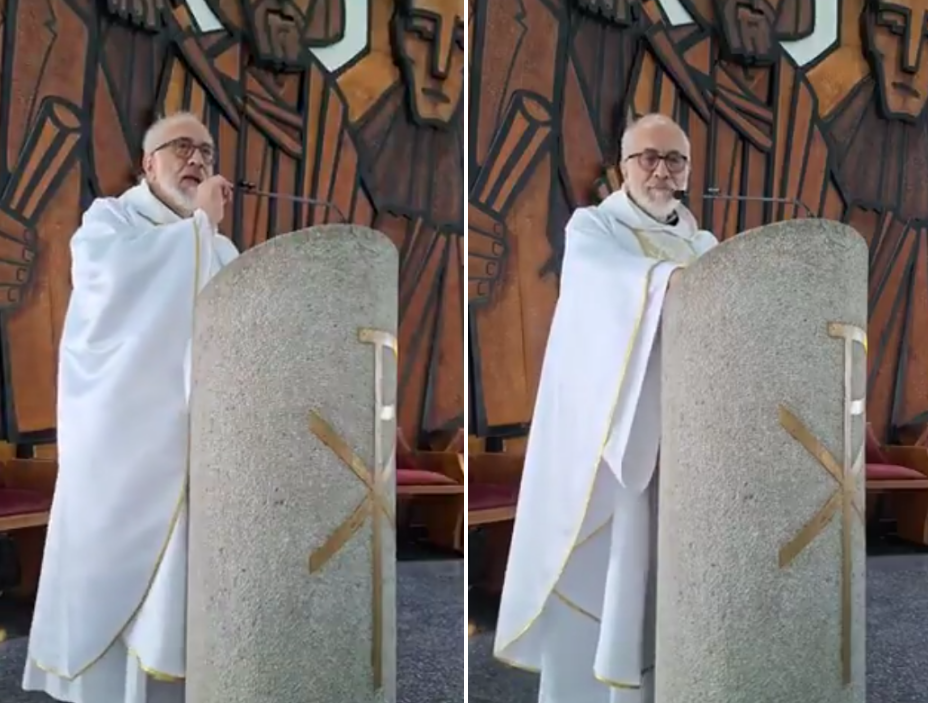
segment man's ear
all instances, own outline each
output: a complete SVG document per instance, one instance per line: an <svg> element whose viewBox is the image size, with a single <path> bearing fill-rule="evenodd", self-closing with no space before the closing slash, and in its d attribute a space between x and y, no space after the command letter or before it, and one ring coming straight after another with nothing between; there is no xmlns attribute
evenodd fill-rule
<svg viewBox="0 0 928 703"><path fill-rule="evenodd" d="M627 182L628 178L627 169L628 169L626 160L622 160L619 165L620 170L622 177L623 182Z"/></svg>
<svg viewBox="0 0 928 703"><path fill-rule="evenodd" d="M142 165L142 172L146 179L150 178L152 174L153 170L153 158L154 158L152 154L147 154L143 156Z"/></svg>

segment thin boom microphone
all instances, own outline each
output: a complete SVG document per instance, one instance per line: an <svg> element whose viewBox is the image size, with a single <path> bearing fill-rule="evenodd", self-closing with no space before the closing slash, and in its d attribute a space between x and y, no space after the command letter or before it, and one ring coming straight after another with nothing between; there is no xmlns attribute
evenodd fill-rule
<svg viewBox="0 0 928 703"><path fill-rule="evenodd" d="M291 195L286 193L282 193L258 190L256 184L246 181L241 181L237 184L236 189L243 193L256 196L314 205L333 210L337 213L343 223L347 224L348 220L338 206L332 202L308 197Z"/></svg>
<svg viewBox="0 0 928 703"><path fill-rule="evenodd" d="M808 217L812 218L816 217L811 210L805 203L798 199L794 199L764 196L741 196L723 195L716 189L709 189L702 197L703 200L718 200L744 202L753 202L778 203L792 205L803 209ZM687 194L685 190L675 190L673 193L674 198L681 201Z"/></svg>

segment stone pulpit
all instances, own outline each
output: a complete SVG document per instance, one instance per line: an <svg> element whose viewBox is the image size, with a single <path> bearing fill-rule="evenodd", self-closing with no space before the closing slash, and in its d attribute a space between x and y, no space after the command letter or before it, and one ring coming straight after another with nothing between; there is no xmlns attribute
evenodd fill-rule
<svg viewBox="0 0 928 703"><path fill-rule="evenodd" d="M187 703L393 703L395 699L395 451L398 253L387 237L368 228L331 224L278 237L243 254L212 280L197 302L192 352L187 667Z"/></svg>
<svg viewBox="0 0 928 703"><path fill-rule="evenodd" d="M826 220L804 219L763 227L723 243L686 270L666 303L662 332L662 435L659 500L656 703L863 703L865 699L865 489L864 466L868 249L863 237L847 226Z"/></svg>

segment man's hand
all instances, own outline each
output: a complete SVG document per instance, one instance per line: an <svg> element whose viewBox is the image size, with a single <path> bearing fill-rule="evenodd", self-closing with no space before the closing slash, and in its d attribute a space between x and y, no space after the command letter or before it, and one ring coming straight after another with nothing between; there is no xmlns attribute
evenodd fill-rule
<svg viewBox="0 0 928 703"><path fill-rule="evenodd" d="M218 227L224 217L226 204L231 201L233 190L232 184L221 175L214 175L198 185L194 201L196 209L202 209L207 215L214 226Z"/></svg>

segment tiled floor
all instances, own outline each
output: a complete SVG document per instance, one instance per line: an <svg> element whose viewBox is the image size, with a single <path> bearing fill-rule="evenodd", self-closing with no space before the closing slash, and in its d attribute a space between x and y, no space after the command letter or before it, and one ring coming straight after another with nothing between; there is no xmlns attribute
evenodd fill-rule
<svg viewBox="0 0 928 703"><path fill-rule="evenodd" d="M928 703L928 553L882 545L879 553L868 557L867 606L867 703ZM492 625L497 604L474 593L470 598L470 619L478 626L478 634L469 638L469 703L537 703L537 680L534 675L506 667L492 658Z"/></svg>
<svg viewBox="0 0 928 703"><path fill-rule="evenodd" d="M398 703L462 703L464 696L464 567L462 559L450 560L403 561L398 564ZM7 605L0 608L0 627L10 627L11 639L0 645L0 703L51 703L51 699L44 695L22 692L20 685L26 649L25 631L28 626L28 611Z"/></svg>

